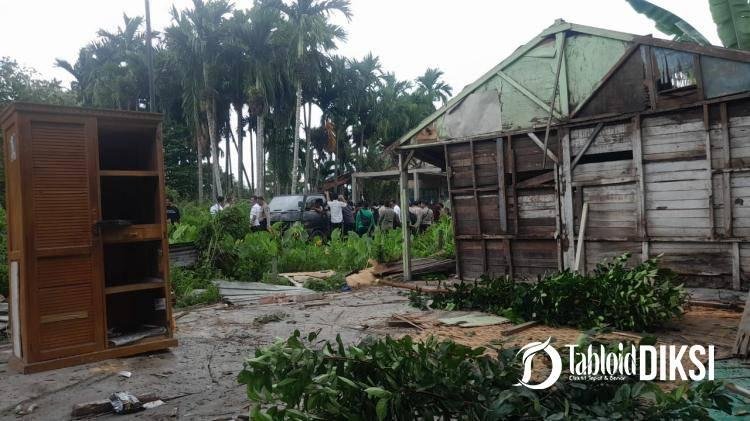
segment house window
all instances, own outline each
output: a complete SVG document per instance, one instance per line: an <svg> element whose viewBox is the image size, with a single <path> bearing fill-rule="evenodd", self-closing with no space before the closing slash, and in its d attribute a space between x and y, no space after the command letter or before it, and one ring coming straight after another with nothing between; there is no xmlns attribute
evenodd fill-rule
<svg viewBox="0 0 750 421"><path fill-rule="evenodd" d="M653 48L653 52L656 70L656 84L657 92L665 94L672 92L695 89L697 84L696 80L695 59L695 55L690 53L660 48Z"/></svg>

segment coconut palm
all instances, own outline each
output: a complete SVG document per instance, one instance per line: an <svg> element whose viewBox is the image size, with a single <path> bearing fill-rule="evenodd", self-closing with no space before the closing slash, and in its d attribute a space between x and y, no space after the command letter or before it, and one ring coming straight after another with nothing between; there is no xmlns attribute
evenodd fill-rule
<svg viewBox="0 0 750 421"><path fill-rule="evenodd" d="M292 61L292 66L295 70L296 90L294 137L292 183L291 188L292 192L296 192L299 175L299 135L302 100L302 73L304 69L303 63L305 52L334 49L336 41L345 39L346 33L339 27L328 23L327 18L337 12L343 14L348 20L351 16L350 5L350 0L293 0L289 5L280 1L273 2L273 6L282 12L288 21L288 28L292 45L296 45L296 53Z"/></svg>
<svg viewBox="0 0 750 421"><path fill-rule="evenodd" d="M416 79L417 93L425 96L432 102L440 102L443 106L447 102L450 95L452 95L452 87L443 81L441 79L444 73L440 70L436 68L428 68L422 76L420 76Z"/></svg>
<svg viewBox="0 0 750 421"><path fill-rule="evenodd" d="M218 145L219 137L217 107L217 94L225 69L220 59L223 46L222 41L226 36L226 17L232 12L233 8L226 0L193 0L193 9L189 9L179 12L173 7L172 12L173 26L167 29L167 37L173 37L173 45L179 56L186 57L186 61L200 63L201 107L205 114L208 127L213 177L212 187L214 197L223 195L219 164L219 158Z"/></svg>

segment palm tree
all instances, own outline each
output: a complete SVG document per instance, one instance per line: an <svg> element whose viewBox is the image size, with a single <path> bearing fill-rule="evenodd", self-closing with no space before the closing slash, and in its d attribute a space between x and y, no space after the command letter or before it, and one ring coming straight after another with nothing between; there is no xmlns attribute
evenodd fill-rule
<svg viewBox="0 0 750 421"><path fill-rule="evenodd" d="M318 51L322 48L325 51L335 48L335 41L345 39L346 34L341 28L327 23L327 17L336 12L341 12L348 20L351 16L350 5L350 0L295 0L289 5L279 1L274 2L274 6L280 10L288 19L291 35L292 45L296 45L296 55L293 61L293 67L295 71L296 88L295 123L293 132L294 138L292 180L291 190L296 193L299 174L299 135L302 99L302 73L304 69L303 58L306 51ZM325 34L333 34L333 37L323 36L318 35Z"/></svg>
<svg viewBox="0 0 750 421"><path fill-rule="evenodd" d="M232 12L232 6L225 0L210 0L206 3L202 0L193 0L193 9L179 12L173 7L172 12L173 26L167 29L167 36L172 35L175 40L174 44L180 56L185 57L192 63L200 63L201 99L201 109L205 112L209 135L213 181L212 185L214 197L223 195L219 163L218 143L219 137L217 107L217 94L224 71L221 60L222 41L226 36L226 21L225 16Z"/></svg>
<svg viewBox="0 0 750 421"><path fill-rule="evenodd" d="M265 175L266 168L265 161L265 144L266 140L265 129L265 120L269 103L268 98L274 98L280 80L286 77L284 70L287 66L280 66L282 58L286 56L285 48L286 44L279 39L278 32L279 27L282 23L279 8L269 7L269 1L256 1L248 15L250 25L243 34L242 44L247 53L249 74L247 92L250 115L255 117L256 142L255 147L255 179L258 193L264 194L266 190Z"/></svg>
<svg viewBox="0 0 750 421"><path fill-rule="evenodd" d="M442 106L446 104L450 95L452 95L452 87L443 81L441 79L444 73L440 70L436 68L428 68L422 76L420 76L416 79L417 93L425 96L432 102L441 102Z"/></svg>

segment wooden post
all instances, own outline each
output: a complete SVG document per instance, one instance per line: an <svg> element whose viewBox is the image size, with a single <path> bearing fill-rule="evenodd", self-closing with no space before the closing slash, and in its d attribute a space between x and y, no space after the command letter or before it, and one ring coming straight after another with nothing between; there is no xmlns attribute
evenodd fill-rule
<svg viewBox="0 0 750 421"><path fill-rule="evenodd" d="M714 200L713 183L712 158L710 135L709 105L705 104L703 106L703 119L705 143L705 155L706 169L707 189L708 193L707 204L710 232L710 236L713 240L716 236L714 217L714 209L713 204Z"/></svg>
<svg viewBox="0 0 750 421"><path fill-rule="evenodd" d="M355 204L360 202L359 192L358 185L357 186L358 182L356 175L352 172L351 181L351 199Z"/></svg>
<svg viewBox="0 0 750 421"><path fill-rule="evenodd" d="M633 159L635 167L637 180L637 196L638 204L637 213L638 223L637 222L638 235L642 242L641 247L642 261L648 260L649 256L649 250L647 228L645 186L645 175L643 167L641 127L641 119L640 115L635 115L632 120L633 128L632 149Z"/></svg>
<svg viewBox="0 0 750 421"><path fill-rule="evenodd" d="M740 253L739 242L731 242L732 246L732 286L734 290L741 290L741 278L740 257Z"/></svg>
<svg viewBox="0 0 750 421"><path fill-rule="evenodd" d="M419 176L418 172L414 172L413 175L413 198L415 201L420 200L420 185ZM408 167L407 170L408 172Z"/></svg>
<svg viewBox="0 0 750 421"><path fill-rule="evenodd" d="M562 152L563 156L562 163L562 174L564 185L564 192L562 200L563 230L564 234L563 237L568 243L564 253L564 266L568 268L572 268L574 263L575 254L574 233L574 220L572 182L571 159L570 137L569 130L564 130L562 140Z"/></svg>
<svg viewBox="0 0 750 421"><path fill-rule="evenodd" d="M399 185L400 191L401 213L403 245L402 255L403 267L403 279L407 281L411 281L411 258L410 245L411 241L409 223L408 194L408 161L404 160L403 152L399 152L399 159L400 181Z"/></svg>
<svg viewBox="0 0 750 421"><path fill-rule="evenodd" d="M732 167L731 158L731 149L729 131L729 121L726 103L720 103L720 110L721 129L722 145L722 160L724 172L722 175L723 217L723 232L725 237L732 237L733 233L733 202L731 196L731 172L727 171Z"/></svg>
<svg viewBox="0 0 750 421"><path fill-rule="evenodd" d="M505 154L504 139L501 137L496 140L496 161L498 181L498 193L499 221L501 230L503 234L507 234L507 207L505 169Z"/></svg>
<svg viewBox="0 0 750 421"><path fill-rule="evenodd" d="M578 272L580 268L581 258L584 251L583 247L585 239L585 229L587 221L588 207L588 202L584 202L581 217L578 236L577 247L574 266L573 270Z"/></svg>

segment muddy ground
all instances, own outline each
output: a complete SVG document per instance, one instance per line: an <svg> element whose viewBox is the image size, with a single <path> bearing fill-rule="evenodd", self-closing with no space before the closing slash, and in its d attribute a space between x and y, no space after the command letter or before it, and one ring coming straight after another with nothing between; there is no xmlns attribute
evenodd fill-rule
<svg viewBox="0 0 750 421"><path fill-rule="evenodd" d="M175 312L179 346L169 351L106 361L29 375L10 372L6 363L10 350L8 344L0 346L0 419L68 420L73 404L107 398L114 391L126 391L136 394L154 393L163 399L169 399L163 406L125 417L108 415L98 419L169 420L173 419L204 420L230 419L247 413L248 403L243 386L237 383L236 378L246 357L252 355L256 348L273 342L275 338L285 338L296 329L304 333L319 330L321 339L334 339L338 333L346 343L354 343L369 335L401 335L407 333L422 337L433 334L470 345L519 346L531 340L542 340L551 335L563 342L574 341L579 332L573 329L555 329L539 326L511 336L503 336L502 331L512 326L505 325L468 329L436 326L429 312L415 312L403 291L389 287L375 287L352 292L327 295L325 302L236 306L232 307L221 304ZM740 312L700 308L692 308L681 321L658 335L661 342L710 343L717 345L717 355L727 352L733 341ZM399 327L389 326L386 322L393 313L410 313L414 319L427 319L418 327L411 326ZM17 404L37 406L30 415L15 415ZM279 315L268 319L281 319L261 324L256 322L257 317ZM123 378L117 374L123 370L132 372L132 378Z"/></svg>

